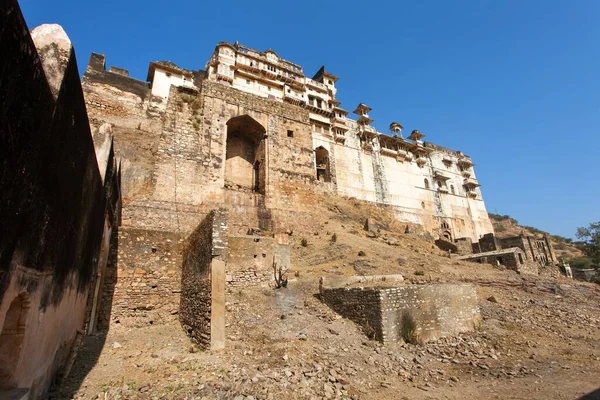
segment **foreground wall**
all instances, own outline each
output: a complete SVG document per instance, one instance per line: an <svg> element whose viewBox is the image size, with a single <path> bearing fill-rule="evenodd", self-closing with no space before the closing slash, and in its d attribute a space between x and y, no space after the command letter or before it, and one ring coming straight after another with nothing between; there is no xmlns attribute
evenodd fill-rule
<svg viewBox="0 0 600 400"><path fill-rule="evenodd" d="M439 285L408 285L389 288L365 287L321 288L322 300L338 313L361 326L367 335L385 343L401 340L416 342L431 340L446 336L454 335L461 332L473 330L480 320L475 286L466 284L455 285L449 284Z"/></svg>
<svg viewBox="0 0 600 400"><path fill-rule="evenodd" d="M45 25L33 31L35 45L15 0L7 0L0 3L0 71L0 163L0 212L2 219L0 236L0 390L17 387L30 388L30 398L42 397L56 372L66 360L76 335L83 330L89 305L88 296L96 275L105 224L114 220L106 214L110 207L96 159L74 53L68 37L58 25Z"/></svg>
<svg viewBox="0 0 600 400"><path fill-rule="evenodd" d="M225 341L225 264L228 255L227 248L227 213L223 210L210 212L189 237L185 244L182 270L182 293L180 305L180 320L184 329L193 341L205 348L219 349L224 347Z"/></svg>

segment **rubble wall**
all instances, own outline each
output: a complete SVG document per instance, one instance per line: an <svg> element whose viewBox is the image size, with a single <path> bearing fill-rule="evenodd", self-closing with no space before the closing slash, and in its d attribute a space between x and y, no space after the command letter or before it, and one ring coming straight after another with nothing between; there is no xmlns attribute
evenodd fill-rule
<svg viewBox="0 0 600 400"><path fill-rule="evenodd" d="M436 285L410 285L393 288L381 289L382 337L383 343L401 340L408 340L425 341L453 335L461 332L473 330L480 319L477 296L475 286L467 284L440 284ZM411 323L415 326L412 331Z"/></svg>
<svg viewBox="0 0 600 400"><path fill-rule="evenodd" d="M228 250L229 254L226 268L227 274L226 279L229 286L251 286L273 281L274 241L272 237L268 237L244 235L233 235L229 237Z"/></svg>
<svg viewBox="0 0 600 400"><path fill-rule="evenodd" d="M214 212L210 212L187 239L185 244L181 279L182 283L182 293L180 305L180 320L184 329L192 339L206 348L210 347L211 293L211 276L210 272L212 257L212 233L214 218Z"/></svg>
<svg viewBox="0 0 600 400"><path fill-rule="evenodd" d="M379 341L383 341L384 335L382 322L381 303L381 293L379 289L373 288L353 287L355 288L323 288L321 291L321 300L324 302L336 312L342 316L351 320L360 326L364 331L366 335Z"/></svg>
<svg viewBox="0 0 600 400"><path fill-rule="evenodd" d="M215 295L219 297L224 306L224 293L212 293L212 281L213 275L211 269L214 260L226 261L228 257L228 239L227 212L223 210L209 212L206 217L186 240L183 255L181 300L179 310L180 320L184 329L192 339L204 348L211 348L211 319L215 317L211 313ZM225 318L221 314L218 318Z"/></svg>
<svg viewBox="0 0 600 400"><path fill-rule="evenodd" d="M480 318L475 287L467 284L454 285L448 284L439 285L410 285L388 288L366 287L321 288L322 300L340 315L353 321L362 327L366 334L382 342L387 343L400 340L425 341L452 335L465 331L473 330Z"/></svg>
<svg viewBox="0 0 600 400"><path fill-rule="evenodd" d="M0 77L0 208L3 223L0 232L0 327L3 331L0 340L0 389L15 387L30 388L29 399L42 398L56 373L66 360L78 331L84 328L89 289L93 285L103 233L107 201L97 163L74 52L67 36L58 25L39 27L35 45L16 1L8 0L0 3L0 68L3 72ZM8 310L19 312L19 327L6 327Z"/></svg>

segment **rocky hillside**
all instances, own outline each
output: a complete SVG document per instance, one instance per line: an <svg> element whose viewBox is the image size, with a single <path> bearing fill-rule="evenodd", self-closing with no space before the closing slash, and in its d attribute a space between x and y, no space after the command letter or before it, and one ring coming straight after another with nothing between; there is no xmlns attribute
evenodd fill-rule
<svg viewBox="0 0 600 400"><path fill-rule="evenodd" d="M563 237L558 235L554 235L531 226L520 225L517 220L507 215L502 215L491 213L488 214L493 224L496 235L501 238L519 235L520 234L538 236L546 234L550 237L552 245L559 260L561 257L567 262L575 258L584 256L583 254L575 245L572 239Z"/></svg>

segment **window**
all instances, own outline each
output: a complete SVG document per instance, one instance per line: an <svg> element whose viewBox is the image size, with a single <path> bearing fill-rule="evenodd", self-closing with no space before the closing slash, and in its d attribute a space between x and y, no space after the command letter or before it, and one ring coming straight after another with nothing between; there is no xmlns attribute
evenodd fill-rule
<svg viewBox="0 0 600 400"><path fill-rule="evenodd" d="M455 190L453 185L450 186L451 192L453 194L455 194Z"/></svg>
<svg viewBox="0 0 600 400"><path fill-rule="evenodd" d="M166 75L167 77L171 77L172 74L169 72L167 72Z"/></svg>
<svg viewBox="0 0 600 400"><path fill-rule="evenodd" d="M250 80L246 80L246 84L250 85L251 83L251 81Z"/></svg>
<svg viewBox="0 0 600 400"><path fill-rule="evenodd" d="M322 108L322 100L318 99L317 100L317 106L318 108Z"/></svg>
<svg viewBox="0 0 600 400"><path fill-rule="evenodd" d="M424 179L424 185L426 189L429 189L430 188L429 181L426 179Z"/></svg>
<svg viewBox="0 0 600 400"><path fill-rule="evenodd" d="M293 130L287 130L287 137L289 138L293 138L294 134Z"/></svg>

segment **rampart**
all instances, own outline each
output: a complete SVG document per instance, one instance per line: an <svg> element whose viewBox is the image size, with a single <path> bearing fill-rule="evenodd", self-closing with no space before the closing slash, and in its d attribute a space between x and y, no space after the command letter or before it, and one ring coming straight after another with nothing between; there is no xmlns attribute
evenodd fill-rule
<svg viewBox="0 0 600 400"><path fill-rule="evenodd" d="M101 279L112 230L118 224L120 204L118 165L112 155L112 141L108 141L100 171L91 134L74 52L69 39L59 25L42 25L30 34L16 0L7 0L0 4L0 54L0 116L0 210L3 220L0 234L0 391L26 387L30 399L41 398L67 358L77 336L83 333L87 317L97 299L93 284Z"/></svg>

